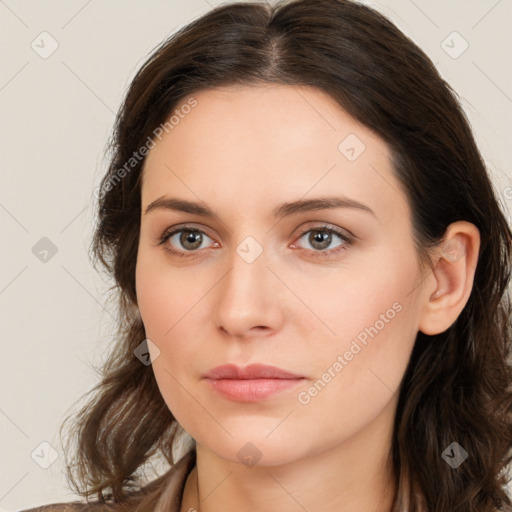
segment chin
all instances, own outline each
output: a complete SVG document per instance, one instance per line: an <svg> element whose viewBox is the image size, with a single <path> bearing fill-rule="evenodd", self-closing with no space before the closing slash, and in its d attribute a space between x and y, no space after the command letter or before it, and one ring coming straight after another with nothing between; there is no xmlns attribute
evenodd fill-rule
<svg viewBox="0 0 512 512"><path fill-rule="evenodd" d="M286 443L281 436L265 438L269 431L265 429L265 432L252 435L248 432L238 435L233 434L233 438L226 438L229 436L222 436L222 438L197 440L197 442L217 456L227 461L237 464L241 464L250 468L260 466L276 466L290 463L305 455L298 450L298 447L302 447L303 443L288 436Z"/></svg>

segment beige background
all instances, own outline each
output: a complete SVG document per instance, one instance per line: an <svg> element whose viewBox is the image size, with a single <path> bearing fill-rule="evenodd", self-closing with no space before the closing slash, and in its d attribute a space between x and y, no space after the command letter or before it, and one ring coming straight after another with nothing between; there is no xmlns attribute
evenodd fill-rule
<svg viewBox="0 0 512 512"><path fill-rule="evenodd" d="M213 0L122 1L118 0L62 0L49 2L0 0L0 46L2 53L0 88L2 181L0 191L0 218L2 237L0 288L2 328L0 411L0 511L11 511L74 498L66 489L57 429L75 401L96 382L90 363L99 363L110 340L113 310L105 301L106 284L89 263L87 252L93 227L93 191L106 167L102 157L114 117L128 83L152 49L175 30L222 2ZM459 94L510 220L512 205L512 129L512 37L509 28L512 21L511 0L382 0L364 3L376 6L426 51L446 79ZM32 250L46 236L58 251L42 263ZM42 460L53 453L43 442L51 444L59 458L47 469L41 468L30 455L34 452ZM455 30L464 38L449 36L450 49L441 43ZM50 50L53 43L59 47L46 59L39 53ZM456 59L451 57L463 49L466 40L470 47Z"/></svg>

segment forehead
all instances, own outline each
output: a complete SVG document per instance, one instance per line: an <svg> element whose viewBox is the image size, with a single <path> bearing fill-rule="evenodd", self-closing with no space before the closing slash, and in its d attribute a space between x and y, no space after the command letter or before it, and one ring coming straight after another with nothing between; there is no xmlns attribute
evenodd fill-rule
<svg viewBox="0 0 512 512"><path fill-rule="evenodd" d="M338 192L364 202L372 203L372 209L381 211L384 220L389 220L390 206L405 213L408 208L404 193L392 172L389 148L380 137L350 116L337 102L324 92L312 87L264 84L256 86L232 86L200 91L192 95L197 103L193 109L184 109L178 119L149 152L144 164L142 187L143 203L147 203L168 191L174 195L178 191L192 199L217 196L222 200L224 190L228 196L235 191L238 198L248 204L275 199L276 203L284 199L296 199L303 196ZM173 112L178 111L190 98L184 98Z"/></svg>

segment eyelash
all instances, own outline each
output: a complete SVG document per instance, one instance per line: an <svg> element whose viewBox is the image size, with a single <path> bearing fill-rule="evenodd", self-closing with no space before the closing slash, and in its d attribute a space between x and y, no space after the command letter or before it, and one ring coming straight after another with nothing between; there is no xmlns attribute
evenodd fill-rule
<svg viewBox="0 0 512 512"><path fill-rule="evenodd" d="M308 228L301 232L297 239L298 240L306 234L310 232L326 232L337 236L345 243L333 249L318 251L306 249L305 250L312 253L312 256L317 257L331 257L336 255L340 252L348 248L346 247L354 244L353 238L342 233L338 230L327 225L317 226L319 227ZM204 234L210 238L208 234L201 230L193 226L188 225L184 225L170 231L165 231L161 236L157 245L163 245L171 237L175 234L183 232L192 232ZM190 251L180 251L173 249L172 250L168 244L162 248L167 252L173 255L177 255L181 257L192 257L199 252L198 250Z"/></svg>

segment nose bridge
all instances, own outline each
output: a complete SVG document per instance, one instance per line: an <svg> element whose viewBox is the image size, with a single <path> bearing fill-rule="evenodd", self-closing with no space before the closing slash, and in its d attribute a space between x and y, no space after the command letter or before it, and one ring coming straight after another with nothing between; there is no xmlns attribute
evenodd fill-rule
<svg viewBox="0 0 512 512"><path fill-rule="evenodd" d="M229 265L231 269L221 283L218 296L217 319L218 325L233 335L243 335L253 327L267 327L276 328L279 317L276 294L271 292L272 284L272 274L267 267L268 260L266 250L252 237L246 237L233 251L230 256Z"/></svg>

